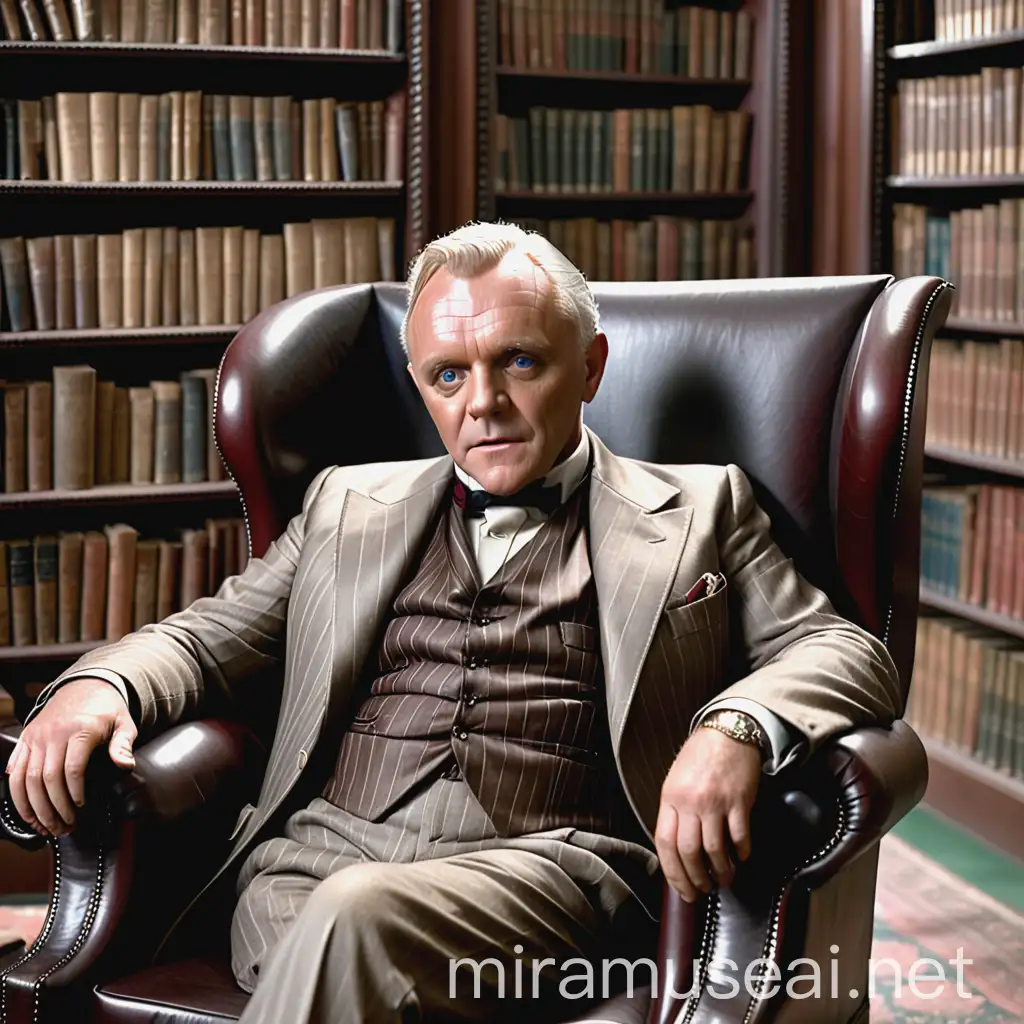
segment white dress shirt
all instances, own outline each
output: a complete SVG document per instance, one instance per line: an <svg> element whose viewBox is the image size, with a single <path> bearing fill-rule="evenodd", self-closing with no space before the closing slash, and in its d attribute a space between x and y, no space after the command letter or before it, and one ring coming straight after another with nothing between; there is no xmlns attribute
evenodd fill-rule
<svg viewBox="0 0 1024 1024"><path fill-rule="evenodd" d="M492 579L502 565L534 537L548 517L538 509L513 506L493 506L485 509L482 516L466 519L466 529L476 557L481 580L485 584ZM693 720L690 728L696 728L701 720L713 710L730 709L746 713L759 724L769 739L772 755L762 767L766 773L773 774L792 761L805 747L805 740L766 707L748 698L732 697L707 705ZM585 431L575 451L544 476L544 486L561 486L561 502L567 501L586 476L590 460L590 441ZM118 673L102 669L92 669L82 674L111 682L128 702L126 683ZM481 485L456 465L455 474L468 489L481 490Z"/></svg>

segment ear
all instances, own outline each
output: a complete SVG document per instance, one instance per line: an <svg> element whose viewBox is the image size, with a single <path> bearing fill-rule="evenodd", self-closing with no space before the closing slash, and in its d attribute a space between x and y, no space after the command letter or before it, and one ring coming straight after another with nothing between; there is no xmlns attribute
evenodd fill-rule
<svg viewBox="0 0 1024 1024"><path fill-rule="evenodd" d="M586 375L583 402L590 403L596 395L602 379L608 356L608 343L606 335L602 332L597 332L592 340L585 357Z"/></svg>

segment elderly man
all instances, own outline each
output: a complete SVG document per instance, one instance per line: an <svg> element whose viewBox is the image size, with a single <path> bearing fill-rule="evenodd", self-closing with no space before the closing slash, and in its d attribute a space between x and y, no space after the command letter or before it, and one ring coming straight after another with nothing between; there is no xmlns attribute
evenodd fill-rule
<svg viewBox="0 0 1024 1024"><path fill-rule="evenodd" d="M73 826L86 760L104 742L114 763L130 768L136 730L164 727L198 712L212 687L245 700L247 678L274 662L283 664L282 715L258 806L244 809L227 864L242 860L231 939L235 977L252 996L243 1021L404 1021L429 1017L487 1020L500 1016L515 993L484 967L481 990L449 991L450 964L462 958L521 966L546 959L536 991L558 986L558 963L615 954L650 955L663 875L687 901L731 881L736 862L749 854L748 823L760 776L806 754L832 734L872 722L889 723L901 710L895 668L880 642L840 617L776 546L746 477L737 466L653 466L614 456L582 423L581 408L598 393L609 349L592 295L581 273L543 237L506 224L474 224L428 244L412 266L403 336L411 374L451 457L417 462L329 468L318 473L285 534L215 595L81 659L43 693L8 767L15 806L40 831L58 835ZM281 836L262 828L303 775L313 772L317 795L290 813ZM325 729L326 707L345 706L342 730ZM532 972L521 986L522 998L534 997ZM725 666L740 663L746 672L729 680Z"/></svg>

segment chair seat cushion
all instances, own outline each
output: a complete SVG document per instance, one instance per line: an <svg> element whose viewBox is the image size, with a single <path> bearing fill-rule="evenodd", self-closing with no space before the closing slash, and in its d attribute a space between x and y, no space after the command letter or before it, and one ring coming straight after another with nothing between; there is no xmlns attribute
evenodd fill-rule
<svg viewBox="0 0 1024 1024"><path fill-rule="evenodd" d="M238 1020L249 998L248 994L238 987L227 960L212 959L190 959L149 968L97 987L94 1020L99 1024L218 1024Z"/></svg>

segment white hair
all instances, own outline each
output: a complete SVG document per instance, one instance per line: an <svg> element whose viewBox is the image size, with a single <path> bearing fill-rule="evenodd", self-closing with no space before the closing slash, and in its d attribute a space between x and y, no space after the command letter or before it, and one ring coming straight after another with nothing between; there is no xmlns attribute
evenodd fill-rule
<svg viewBox="0 0 1024 1024"><path fill-rule="evenodd" d="M409 324L414 306L427 283L438 270L445 267L456 279L470 279L493 269L510 253L521 253L531 260L551 282L555 308L575 326L581 347L587 350L599 328L597 303L583 273L543 235L506 222L471 222L427 244L412 262L408 277L408 301L400 332L401 344L407 356Z"/></svg>

